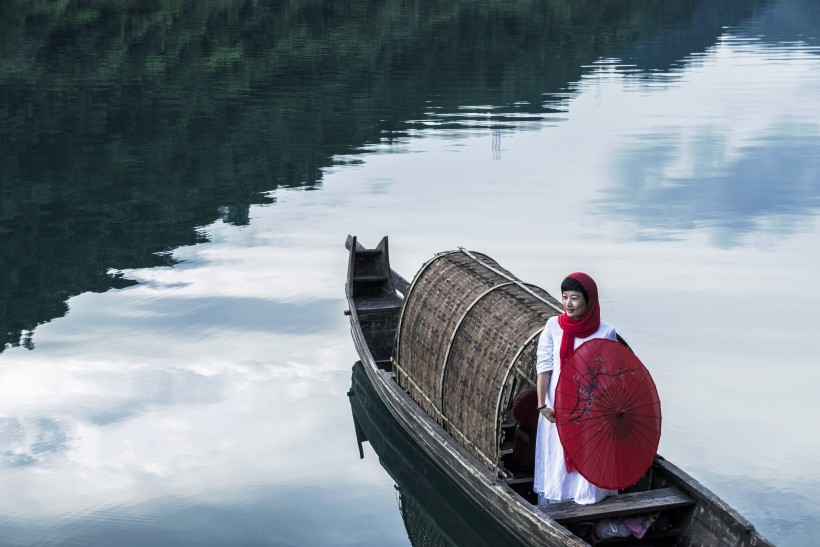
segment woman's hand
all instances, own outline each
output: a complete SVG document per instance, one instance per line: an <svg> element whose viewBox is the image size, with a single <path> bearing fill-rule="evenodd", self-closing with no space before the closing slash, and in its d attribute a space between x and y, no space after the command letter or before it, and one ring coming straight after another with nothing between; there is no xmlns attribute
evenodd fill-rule
<svg viewBox="0 0 820 547"><path fill-rule="evenodd" d="M545 407L540 410L541 415L545 417L549 422L554 423L555 423L555 414L553 409L546 407Z"/></svg>

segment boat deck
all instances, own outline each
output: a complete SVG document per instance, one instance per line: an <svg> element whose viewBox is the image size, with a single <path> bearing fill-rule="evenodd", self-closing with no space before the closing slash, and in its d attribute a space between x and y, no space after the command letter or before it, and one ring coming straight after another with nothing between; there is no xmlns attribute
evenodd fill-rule
<svg viewBox="0 0 820 547"><path fill-rule="evenodd" d="M628 493L609 497L594 505L580 505L572 501L546 505L538 506L538 510L562 524L587 520L593 518L598 519L654 512L692 506L697 502L677 487L671 486L663 488L647 491Z"/></svg>
<svg viewBox="0 0 820 547"><path fill-rule="evenodd" d="M365 296L356 298L356 308L359 313L376 312L384 312L394 310L397 312L401 310L402 300L398 295L387 296L383 295L378 296Z"/></svg>

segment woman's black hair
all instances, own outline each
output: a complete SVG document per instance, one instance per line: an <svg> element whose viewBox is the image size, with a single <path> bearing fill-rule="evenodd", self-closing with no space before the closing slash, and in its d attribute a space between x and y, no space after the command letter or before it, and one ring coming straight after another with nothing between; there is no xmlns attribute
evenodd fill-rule
<svg viewBox="0 0 820 547"><path fill-rule="evenodd" d="M579 281L571 277L566 277L561 285L561 289L562 293L568 291L575 291L580 292L583 296L585 301L588 305L589 298L587 292Z"/></svg>

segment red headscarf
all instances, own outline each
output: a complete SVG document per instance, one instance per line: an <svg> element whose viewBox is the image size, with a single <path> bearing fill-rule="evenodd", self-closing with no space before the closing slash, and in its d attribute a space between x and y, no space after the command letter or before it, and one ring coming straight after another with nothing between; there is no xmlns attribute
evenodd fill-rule
<svg viewBox="0 0 820 547"><path fill-rule="evenodd" d="M560 358L562 366L574 352L575 338L579 337L583 338L592 335L600 326L600 311L597 286L592 278L583 272L576 272L566 276L579 282L587 294L587 310L580 320L570 318L565 312L558 317L558 322L563 331L560 353ZM565 453L565 464L568 473L576 470L575 466Z"/></svg>
<svg viewBox="0 0 820 547"><path fill-rule="evenodd" d="M558 322L563 331L560 353L561 365L565 363L574 352L574 343L576 337L584 338L589 336L599 329L600 321L600 311L597 286L592 278L583 272L575 272L566 276L579 282L586 292L587 296L587 309L583 317L579 320L570 318L565 312L558 317Z"/></svg>

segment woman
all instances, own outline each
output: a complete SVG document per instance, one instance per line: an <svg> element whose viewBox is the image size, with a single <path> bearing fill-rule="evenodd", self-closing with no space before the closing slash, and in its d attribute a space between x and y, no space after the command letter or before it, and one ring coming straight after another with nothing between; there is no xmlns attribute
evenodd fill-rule
<svg viewBox="0 0 820 547"><path fill-rule="evenodd" d="M586 341L595 338L606 338L617 340L615 328L601 321L597 287L592 278L581 272L571 273L561 284L561 291L564 313L549 319L539 339L537 351L537 390L540 412L536 442L536 456L533 491L538 494L540 504L571 500L581 504L594 504L613 492L592 485L565 460L564 452L555 423L554 402L555 391L561 369L577 347Z"/></svg>

